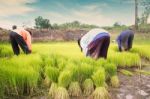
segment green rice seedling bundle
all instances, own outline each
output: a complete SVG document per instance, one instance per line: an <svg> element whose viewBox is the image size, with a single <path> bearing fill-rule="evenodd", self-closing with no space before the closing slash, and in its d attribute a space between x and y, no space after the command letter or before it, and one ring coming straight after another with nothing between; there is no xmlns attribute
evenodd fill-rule
<svg viewBox="0 0 150 99"><path fill-rule="evenodd" d="M85 79L90 78L93 73L94 69L94 67L86 63L81 63L80 68L80 75L79 73L80 77L79 75L80 79L81 84Z"/></svg>
<svg viewBox="0 0 150 99"><path fill-rule="evenodd" d="M92 99L109 99L109 97L110 99L109 94L105 87L106 86L105 79L105 72L104 68L100 67L102 68L100 68L95 72L94 73L92 76L92 78L96 87L95 91L92 93Z"/></svg>
<svg viewBox="0 0 150 99"><path fill-rule="evenodd" d="M103 65L103 66L105 70L106 75L106 79L108 79L113 76L116 75L117 75L117 66L113 63L107 63Z"/></svg>
<svg viewBox="0 0 150 99"><path fill-rule="evenodd" d="M70 99L68 92L66 89L67 88L62 87L58 87L57 90L57 96L56 94L54 99Z"/></svg>
<svg viewBox="0 0 150 99"><path fill-rule="evenodd" d="M67 65L66 63L65 71L66 70L70 71L72 77L72 81L80 81L80 67L74 63L70 63L72 62L70 60Z"/></svg>
<svg viewBox="0 0 150 99"><path fill-rule="evenodd" d="M105 84L105 72L104 68L100 67L102 68L100 68L95 72L93 73L92 78L96 87L103 87Z"/></svg>
<svg viewBox="0 0 150 99"><path fill-rule="evenodd" d="M57 90L58 86L56 83L52 83L50 89L49 88L48 98L50 99L54 99L56 94L57 94Z"/></svg>
<svg viewBox="0 0 150 99"><path fill-rule="evenodd" d="M66 70L65 70L61 72L58 78L58 85L62 87L67 88L71 82L72 80L72 76L70 71Z"/></svg>
<svg viewBox="0 0 150 99"><path fill-rule="evenodd" d="M96 63L98 66L103 66L109 62L105 59L103 58L101 58L97 60Z"/></svg>
<svg viewBox="0 0 150 99"><path fill-rule="evenodd" d="M110 99L110 96L108 92L105 87L97 87L91 96L91 99Z"/></svg>
<svg viewBox="0 0 150 99"><path fill-rule="evenodd" d="M139 55L134 53L125 52L119 53L121 52L115 52L111 51L113 52L109 54L108 57L108 61L114 63L119 67L124 67L139 66L140 64L140 60L141 62Z"/></svg>
<svg viewBox="0 0 150 99"><path fill-rule="evenodd" d="M12 52L11 47L3 45L1 45L0 48L0 57L9 57L13 55L13 50Z"/></svg>
<svg viewBox="0 0 150 99"><path fill-rule="evenodd" d="M127 76L133 76L133 73L127 70L123 69L119 70L121 73Z"/></svg>
<svg viewBox="0 0 150 99"><path fill-rule="evenodd" d="M6 93L10 94L14 92L18 95L26 93L26 94L28 93L29 94L31 90L32 89L36 87L37 85L37 83L39 79L39 71L38 71L40 66L39 65L41 64L36 64L36 66L34 66L31 64L33 59L34 62L37 59L37 61L39 61L38 58L34 58L34 59L30 56L26 56L26 58L22 58L24 57L20 55L20 56L17 57L15 56L9 59L3 59L0 64L1 64L0 70L6 75L6 79L8 79L4 82L6 82L5 87L5 89L11 89Z"/></svg>
<svg viewBox="0 0 150 99"><path fill-rule="evenodd" d="M57 83L58 81L59 73L59 69L55 67L50 66L46 66L46 70L45 71L46 75L49 79L50 81L55 82Z"/></svg>
<svg viewBox="0 0 150 99"><path fill-rule="evenodd" d="M140 56L149 60L150 60L150 51L147 50L150 49L150 47L146 45L139 45L141 46L136 46L130 51L133 52L138 53Z"/></svg>
<svg viewBox="0 0 150 99"><path fill-rule="evenodd" d="M59 56L54 54L51 54L47 56L44 62L45 62L45 66L46 65L54 67L57 67L58 69L58 60Z"/></svg>
<svg viewBox="0 0 150 99"><path fill-rule="evenodd" d="M70 86L69 84L69 90L68 88L69 95L75 97L73 96L77 97L81 95L82 93L82 91L79 83L77 82L71 82Z"/></svg>
<svg viewBox="0 0 150 99"><path fill-rule="evenodd" d="M115 88L119 87L120 83L119 85L119 80L117 75L115 75L111 77L111 83L112 87L117 87Z"/></svg>
<svg viewBox="0 0 150 99"><path fill-rule="evenodd" d="M91 95L94 90L94 84L92 80L90 79L86 79L83 83L82 87L83 85L83 93L86 97L87 96Z"/></svg>

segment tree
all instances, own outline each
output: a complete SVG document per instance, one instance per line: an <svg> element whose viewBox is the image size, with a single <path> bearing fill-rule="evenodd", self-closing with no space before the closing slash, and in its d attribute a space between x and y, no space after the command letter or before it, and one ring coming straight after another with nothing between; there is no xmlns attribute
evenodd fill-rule
<svg viewBox="0 0 150 99"><path fill-rule="evenodd" d="M139 21L138 14L138 0L135 0L135 29L138 30L138 19Z"/></svg>
<svg viewBox="0 0 150 99"><path fill-rule="evenodd" d="M49 19L42 19L44 18L40 16L36 18L35 19L35 28L40 29L47 29L51 28L51 25Z"/></svg>
<svg viewBox="0 0 150 99"><path fill-rule="evenodd" d="M116 27L120 27L122 25L118 22L115 22L113 26Z"/></svg>
<svg viewBox="0 0 150 99"><path fill-rule="evenodd" d="M141 20L142 22L142 24L147 24L149 16L150 16L150 0L142 0L141 4L144 8L144 12L143 12Z"/></svg>

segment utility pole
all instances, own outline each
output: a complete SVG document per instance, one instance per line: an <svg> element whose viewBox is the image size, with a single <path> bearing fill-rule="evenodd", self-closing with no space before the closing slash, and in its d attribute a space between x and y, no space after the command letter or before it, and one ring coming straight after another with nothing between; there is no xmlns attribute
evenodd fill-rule
<svg viewBox="0 0 150 99"><path fill-rule="evenodd" d="M135 0L135 30L138 30L138 0Z"/></svg>

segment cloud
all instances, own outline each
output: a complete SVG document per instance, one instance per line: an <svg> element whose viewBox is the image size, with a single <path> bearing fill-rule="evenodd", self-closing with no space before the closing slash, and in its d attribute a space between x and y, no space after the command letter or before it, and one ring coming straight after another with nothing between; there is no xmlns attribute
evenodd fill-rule
<svg viewBox="0 0 150 99"><path fill-rule="evenodd" d="M92 24L100 26L110 26L115 22L118 20L115 20L108 16L104 14L101 8L106 7L108 7L108 5L104 4L99 5L95 4L91 4L93 5L89 5L83 6L78 9L69 10L69 13L68 13L52 12L52 11L48 13L49 19L50 19L52 23L58 23L60 24L65 22L69 22L77 20L83 23Z"/></svg>
<svg viewBox="0 0 150 99"><path fill-rule="evenodd" d="M0 17L4 17L16 15L23 15L27 13L35 11L36 10L26 5L28 3L33 3L37 1L35 0L8 0L10 1L5 0L1 0L0 7L1 11L0 9Z"/></svg>

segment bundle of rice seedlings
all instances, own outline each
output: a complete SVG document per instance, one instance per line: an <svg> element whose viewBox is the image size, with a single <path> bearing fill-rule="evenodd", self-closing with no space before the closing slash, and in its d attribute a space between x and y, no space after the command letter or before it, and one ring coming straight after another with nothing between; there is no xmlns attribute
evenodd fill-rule
<svg viewBox="0 0 150 99"><path fill-rule="evenodd" d="M106 79L108 79L112 76L116 75L117 73L117 66L115 64L111 63L105 63L107 64L103 64L105 65L103 66L105 70L106 74Z"/></svg>
<svg viewBox="0 0 150 99"><path fill-rule="evenodd" d="M140 66L140 64L141 60L139 55L135 53L125 52L120 53L118 52L114 52L110 53L110 55L108 57L108 61L112 63L114 63L119 67L129 67L136 66Z"/></svg>
<svg viewBox="0 0 150 99"><path fill-rule="evenodd" d="M110 96L108 92L105 87L97 87L93 93L92 92L91 99L110 99Z"/></svg>
<svg viewBox="0 0 150 99"><path fill-rule="evenodd" d="M80 72L79 74L80 70L79 72L79 66L74 63L68 62L70 63L65 65L67 65L65 69L66 70L70 71L70 72L72 76L72 81L79 81L80 79L79 80L80 76Z"/></svg>
<svg viewBox="0 0 150 99"><path fill-rule="evenodd" d="M100 68L95 72L94 73L92 76L92 78L96 87L100 87L105 85L105 72L104 68Z"/></svg>
<svg viewBox="0 0 150 99"><path fill-rule="evenodd" d="M87 96L91 95L94 90L94 85L92 80L90 79L86 79L83 83L83 93L86 97Z"/></svg>
<svg viewBox="0 0 150 99"><path fill-rule="evenodd" d="M149 60L150 60L150 52L146 50L149 49L150 49L150 47L146 45L139 45L141 46L136 46L130 51L133 52L138 53L140 56Z"/></svg>
<svg viewBox="0 0 150 99"><path fill-rule="evenodd" d="M61 72L59 77L58 80L58 85L62 87L67 88L69 85L72 79L72 76L70 71L66 70L65 70Z"/></svg>
<svg viewBox="0 0 150 99"><path fill-rule="evenodd" d="M119 81L118 76L114 75L116 76L112 76L111 79L111 83L112 87L117 87L115 88L119 87L120 83L119 85Z"/></svg>
<svg viewBox="0 0 150 99"><path fill-rule="evenodd" d="M59 87L58 86L57 93L56 95L55 93L55 98L52 99L70 99L68 92L66 89L67 88Z"/></svg>
<svg viewBox="0 0 150 99"><path fill-rule="evenodd" d="M56 83L52 83L50 89L49 88L48 98L53 99L54 99L57 92L57 89L58 87Z"/></svg>
<svg viewBox="0 0 150 99"><path fill-rule="evenodd" d="M46 77L43 82L44 86L49 87L50 87L50 84L51 82L48 77Z"/></svg>
<svg viewBox="0 0 150 99"><path fill-rule="evenodd" d="M106 59L102 58L98 59L97 62L98 66L103 66L107 63L108 63Z"/></svg>
<svg viewBox="0 0 150 99"><path fill-rule="evenodd" d="M46 70L45 71L46 75L49 79L49 80L53 82L57 82L58 81L59 71L56 67L46 66Z"/></svg>
<svg viewBox="0 0 150 99"><path fill-rule="evenodd" d="M77 97L75 96L80 96L82 92L80 86L78 82L71 82L71 85L70 83L68 91L70 96L74 96Z"/></svg>
<svg viewBox="0 0 150 99"><path fill-rule="evenodd" d="M127 70L123 69L119 70L121 73L127 76L133 76L133 73Z"/></svg>
<svg viewBox="0 0 150 99"><path fill-rule="evenodd" d="M13 53L11 49L12 48L4 45L3 45L1 46L0 47L0 57L9 57L13 55Z"/></svg>
<svg viewBox="0 0 150 99"><path fill-rule="evenodd" d="M93 73L94 69L94 67L86 63L82 63L80 67L79 75L80 75L79 77L80 79L81 84L85 79L90 78Z"/></svg>

